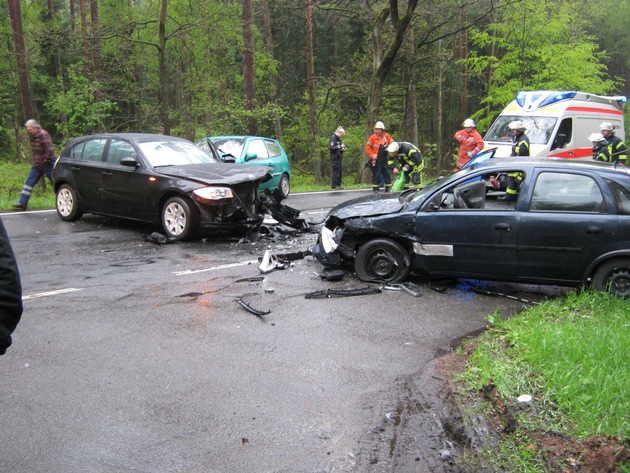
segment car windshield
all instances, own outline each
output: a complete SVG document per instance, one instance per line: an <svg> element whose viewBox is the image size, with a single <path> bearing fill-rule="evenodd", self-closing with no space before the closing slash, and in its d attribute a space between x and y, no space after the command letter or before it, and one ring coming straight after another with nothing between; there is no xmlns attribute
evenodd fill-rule
<svg viewBox="0 0 630 473"><path fill-rule="evenodd" d="M531 144L547 144L551 136L557 121L556 117L516 116L503 115L498 117L484 137L484 141L491 142L512 142L512 137L508 125L513 121L519 120L523 122L526 129L525 133L529 139Z"/></svg>
<svg viewBox="0 0 630 473"><path fill-rule="evenodd" d="M192 143L184 141L158 141L142 142L138 144L140 148L152 167L188 165L195 164L216 163L217 161L206 152Z"/></svg>
<svg viewBox="0 0 630 473"><path fill-rule="evenodd" d="M218 152L224 155L229 154L235 157L241 156L242 151L244 144L244 139L226 138L222 138L218 139L211 140Z"/></svg>
<svg viewBox="0 0 630 473"><path fill-rule="evenodd" d="M425 196L433 191L433 189L447 181L445 180L454 180L456 175L455 174L452 174L446 177L441 177L432 182L425 186L420 189L410 190L402 193L399 200L403 203L412 203L421 200L423 200ZM458 178L462 173L468 171L462 171L457 174Z"/></svg>

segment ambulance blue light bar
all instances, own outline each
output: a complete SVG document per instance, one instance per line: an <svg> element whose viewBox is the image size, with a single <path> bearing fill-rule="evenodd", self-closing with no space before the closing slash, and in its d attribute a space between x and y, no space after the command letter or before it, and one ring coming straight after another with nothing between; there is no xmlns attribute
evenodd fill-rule
<svg viewBox="0 0 630 473"><path fill-rule="evenodd" d="M572 91L570 92L564 92L557 94L555 94L551 95L541 102L540 107L543 107L562 100L574 98L577 93L578 92Z"/></svg>
<svg viewBox="0 0 630 473"><path fill-rule="evenodd" d="M520 107L525 108L527 102L530 106L536 103L538 107L543 107L562 100L573 98L576 96L577 92L573 91L553 93L543 92L522 92L517 93L516 101ZM549 94L546 97L545 94ZM537 103L540 100L542 102Z"/></svg>

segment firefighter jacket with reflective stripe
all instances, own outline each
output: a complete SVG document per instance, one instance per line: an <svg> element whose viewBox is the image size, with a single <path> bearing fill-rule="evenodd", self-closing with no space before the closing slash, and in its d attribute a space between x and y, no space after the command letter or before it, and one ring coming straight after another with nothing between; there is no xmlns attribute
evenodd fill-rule
<svg viewBox="0 0 630 473"><path fill-rule="evenodd" d="M624 164L627 162L627 151L624 142L620 138L616 136L612 136L609 141L608 150L608 154L611 162L615 163L618 161Z"/></svg>
<svg viewBox="0 0 630 473"><path fill-rule="evenodd" d="M521 157L526 156L530 156L530 142L528 137L524 133L519 131L514 137L513 143L512 152L511 156L519 156Z"/></svg>
<svg viewBox="0 0 630 473"><path fill-rule="evenodd" d="M610 162L610 156L608 150L608 146L607 142L603 143L598 143L592 148L593 152L592 156L593 160L606 162Z"/></svg>
<svg viewBox="0 0 630 473"><path fill-rule="evenodd" d="M407 142L401 142L399 145L399 150L395 156L389 156L388 165L397 167L398 165L402 166L407 165L412 169L417 168L422 163L423 159L421 152L415 145Z"/></svg>

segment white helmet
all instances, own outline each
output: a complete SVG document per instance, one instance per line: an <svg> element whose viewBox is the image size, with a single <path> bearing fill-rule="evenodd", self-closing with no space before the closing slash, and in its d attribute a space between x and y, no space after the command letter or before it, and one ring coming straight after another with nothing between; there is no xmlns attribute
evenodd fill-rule
<svg viewBox="0 0 630 473"><path fill-rule="evenodd" d="M387 153L393 156L394 155L399 151L400 147L398 142L393 142L387 147L386 151L389 152Z"/></svg>
<svg viewBox="0 0 630 473"><path fill-rule="evenodd" d="M600 126L600 130L605 131L613 131L614 129L612 123L608 122L603 122Z"/></svg>
<svg viewBox="0 0 630 473"><path fill-rule="evenodd" d="M588 140L592 142L606 142L606 140L602 133L591 133L593 134L589 135Z"/></svg>
<svg viewBox="0 0 630 473"><path fill-rule="evenodd" d="M526 129L523 122L520 120L514 120L516 121L512 121L508 126L510 130L512 130L516 129L520 131L525 131Z"/></svg>
<svg viewBox="0 0 630 473"><path fill-rule="evenodd" d="M472 119L468 118L463 122L462 127L467 128L467 127L471 127L475 128L476 126L475 122Z"/></svg>
<svg viewBox="0 0 630 473"><path fill-rule="evenodd" d="M374 129L380 129L384 130L385 128L385 126L383 122L381 121L377 121L375 125L374 124Z"/></svg>

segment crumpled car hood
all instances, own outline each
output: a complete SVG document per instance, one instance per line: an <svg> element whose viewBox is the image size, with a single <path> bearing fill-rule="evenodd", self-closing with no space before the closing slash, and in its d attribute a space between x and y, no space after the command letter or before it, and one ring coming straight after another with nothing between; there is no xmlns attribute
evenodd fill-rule
<svg viewBox="0 0 630 473"><path fill-rule="evenodd" d="M356 198L342 203L331 209L328 216L333 216L343 220L359 217L370 217L400 212L403 206L399 199L399 194L374 194L376 195Z"/></svg>
<svg viewBox="0 0 630 473"><path fill-rule="evenodd" d="M270 172L267 167L241 165L236 165L221 163L209 163L205 164L194 164L179 166L167 166L155 168L156 172L169 177L184 178L211 185L234 185L246 182L264 182L272 177Z"/></svg>

